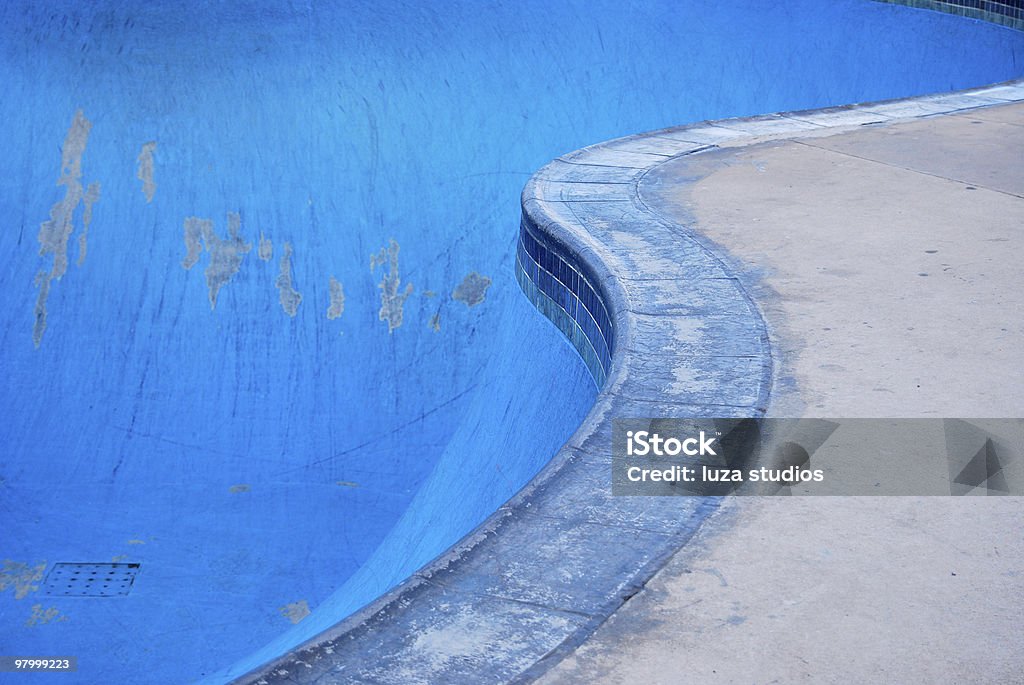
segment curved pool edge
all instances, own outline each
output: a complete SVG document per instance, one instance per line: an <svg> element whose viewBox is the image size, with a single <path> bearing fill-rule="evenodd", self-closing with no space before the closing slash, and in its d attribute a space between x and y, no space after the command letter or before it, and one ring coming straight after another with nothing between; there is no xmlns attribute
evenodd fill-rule
<svg viewBox="0 0 1024 685"><path fill-rule="evenodd" d="M718 499L612 497L609 492L612 417L762 416L770 394L772 359L762 317L730 267L728 255L719 254L686 227L672 224L648 209L639 198L636 185L647 172L666 161L707 150L945 114L1024 100L1024 79L956 92L872 103L696 123L613 139L561 156L538 171L523 190L523 229L543 239L547 248L589 282L608 311L613 340L601 393L580 428L534 479L476 529L394 589L295 650L235 681L250 683L524 682L538 676L576 647L653 576L717 508ZM578 350L587 332L578 324L579 291L572 292L572 275L543 290L534 279L519 277L535 304L564 330ZM711 376L708 383L694 382L697 373Z"/></svg>

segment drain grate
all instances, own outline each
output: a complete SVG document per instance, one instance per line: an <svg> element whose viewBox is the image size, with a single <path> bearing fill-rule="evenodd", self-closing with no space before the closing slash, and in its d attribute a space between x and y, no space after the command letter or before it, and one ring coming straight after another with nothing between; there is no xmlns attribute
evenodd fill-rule
<svg viewBox="0 0 1024 685"><path fill-rule="evenodd" d="M46 577L43 588L44 594L52 596L106 597L124 596L128 594L141 565L137 563L70 563L60 562L55 564Z"/></svg>

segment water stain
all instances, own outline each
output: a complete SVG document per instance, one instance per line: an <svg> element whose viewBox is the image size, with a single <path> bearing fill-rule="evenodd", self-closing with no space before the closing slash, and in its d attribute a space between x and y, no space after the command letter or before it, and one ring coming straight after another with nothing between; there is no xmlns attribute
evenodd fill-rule
<svg viewBox="0 0 1024 685"><path fill-rule="evenodd" d="M388 271L383 276L381 281L378 285L381 291L381 307L379 311L379 320L387 321L389 333L402 325L404 304L406 300L413 292L413 286L410 282L402 291L399 270L399 245L394 239L390 239L387 248L382 247L378 253L371 256L371 272L379 266L388 265Z"/></svg>
<svg viewBox="0 0 1024 685"><path fill-rule="evenodd" d="M155 193L156 187L154 180L154 159L153 154L158 144L154 141L150 141L143 145L137 159L138 164L137 177L142 183L142 190L146 197L147 203L151 202Z"/></svg>
<svg viewBox="0 0 1024 685"><path fill-rule="evenodd" d="M90 183L88 195L83 191L81 163L92 125L84 116L82 111L78 109L66 135L62 149L61 172L56 186L65 186L65 196L52 206L49 213L50 219L41 224L38 235L39 256L53 255L52 265L48 273L42 272L42 277L36 276L34 283L40 291L35 307L33 338L36 349L40 346L47 324L47 304L51 281L58 280L66 273L68 262L68 244L74 229L73 216L84 195L87 202L86 213L90 222L92 205L99 198L99 183ZM83 243L80 238L80 263L84 258Z"/></svg>
<svg viewBox="0 0 1024 685"><path fill-rule="evenodd" d="M291 623L296 624L303 620L311 613L307 601L303 599L292 603L287 604L279 608L280 613L287 618Z"/></svg>
<svg viewBox="0 0 1024 685"><path fill-rule="evenodd" d="M452 294L452 298L459 301L465 302L468 307L472 307L479 304L484 301L486 291L492 282L490 278L481 275L474 271L467 275L459 285L455 289Z"/></svg>
<svg viewBox="0 0 1024 685"><path fill-rule="evenodd" d="M257 253L258 258L263 261L271 261L273 254L273 248L272 241L266 238L261 230L260 234Z"/></svg>
<svg viewBox="0 0 1024 685"><path fill-rule="evenodd" d="M0 574L0 592L4 592L9 588L13 588L15 599L21 600L30 593L38 590L38 583L42 580L46 565L45 560L34 566L28 564L5 559Z"/></svg>
<svg viewBox="0 0 1024 685"><path fill-rule="evenodd" d="M293 251L291 244L287 242L284 245L284 252L280 261L280 271L275 283L278 290L280 303L283 309L289 316L294 317L301 302L302 296L293 287L291 268L291 258Z"/></svg>
<svg viewBox="0 0 1024 685"><path fill-rule="evenodd" d="M332 276L329 281L329 294L330 300L329 307L327 311L327 318L331 320L339 318L344 311L345 301L345 297L342 284Z"/></svg>

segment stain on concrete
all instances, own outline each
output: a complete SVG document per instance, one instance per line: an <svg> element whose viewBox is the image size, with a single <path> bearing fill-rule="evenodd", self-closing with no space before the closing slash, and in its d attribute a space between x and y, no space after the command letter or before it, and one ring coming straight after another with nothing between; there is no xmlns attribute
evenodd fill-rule
<svg viewBox="0 0 1024 685"><path fill-rule="evenodd" d="M32 606L32 614L25 624L28 627L46 624L56 620L58 622L67 621L67 616L61 616L59 610L55 607L44 609L42 604L36 604Z"/></svg>
<svg viewBox="0 0 1024 685"><path fill-rule="evenodd" d="M381 291L381 307L379 311L379 320L387 321L389 334L401 325L403 320L403 310L405 301L413 293L413 286L410 282L402 291L399 270L399 245L394 239L390 239L387 249L383 247L375 255L371 255L371 272L379 266L388 265L388 271L383 276L381 281L378 285Z"/></svg>
<svg viewBox="0 0 1024 685"><path fill-rule="evenodd" d="M100 185L97 181L89 184L83 197L83 214L82 219L83 227L78 239L79 254L76 264L80 266L84 263L87 253L87 242L88 234L92 219L92 211L93 205L100 199Z"/></svg>
<svg viewBox="0 0 1024 685"><path fill-rule="evenodd" d="M490 278L481 275L474 271L467 275L459 285L455 289L452 294L452 298L458 301L465 302L468 307L472 307L477 305L484 301L486 291L492 282Z"/></svg>
<svg viewBox="0 0 1024 685"><path fill-rule="evenodd" d="M280 613L287 618L291 623L296 624L303 620L311 613L307 601L303 599L292 603L287 604L279 608Z"/></svg>
<svg viewBox="0 0 1024 685"><path fill-rule="evenodd" d="M138 164L137 177L142 183L142 190L146 198L147 203L151 202L155 193L156 187L154 180L154 159L153 154L157 145L156 141L150 141L143 145L137 159Z"/></svg>
<svg viewBox="0 0 1024 685"><path fill-rule="evenodd" d="M38 589L38 583L42 580L46 565L45 560L34 566L24 563L5 559L0 570L0 592L4 592L9 588L13 588L15 599L19 600Z"/></svg>
<svg viewBox="0 0 1024 685"><path fill-rule="evenodd" d="M303 297L293 287L291 267L291 258L293 251L291 244L287 242L284 245L284 252L280 261L280 271L275 283L279 293L279 298L282 308L289 316L294 317Z"/></svg>
<svg viewBox="0 0 1024 685"><path fill-rule="evenodd" d="M66 273L68 262L68 243L74 230L73 215L85 195L81 181L81 163L92 124L84 116L82 111L78 109L66 135L62 149L61 170L57 185L66 187L65 196L51 207L49 220L42 223L38 234L39 256L54 255L51 269L41 279L38 275L33 282L40 291L35 308L33 338L36 349L40 346L46 327L46 306L52 280L59 280ZM99 198L99 184L94 183L90 185L90 194L87 205L87 212L90 222L92 204ZM84 258L80 242L80 262Z"/></svg>
<svg viewBox="0 0 1024 685"><path fill-rule="evenodd" d="M429 324L430 329L435 332L440 332L440 313L436 312L431 318Z"/></svg>
<svg viewBox="0 0 1024 685"><path fill-rule="evenodd" d="M332 276L329 281L329 296L330 300L327 312L327 318L331 320L339 318L344 311L345 301L344 289L341 283Z"/></svg>
<svg viewBox="0 0 1024 685"><path fill-rule="evenodd" d="M262 230L259 237L257 255L259 259L266 262L271 260L273 255L273 245L271 240L265 237Z"/></svg>
<svg viewBox="0 0 1024 685"><path fill-rule="evenodd" d="M198 262L204 248L211 255L205 273L208 287L211 310L215 309L219 290L233 278L239 271L244 258L252 249L252 244L244 241L240 236L241 218L237 212L227 212L228 238L224 240L215 233L212 220L193 217L186 218L184 224L184 237L187 253L182 262L183 269L189 270Z"/></svg>
<svg viewBox="0 0 1024 685"><path fill-rule="evenodd" d="M241 493L250 492L251 488L250 484L237 484L230 487L229 490L230 493Z"/></svg>

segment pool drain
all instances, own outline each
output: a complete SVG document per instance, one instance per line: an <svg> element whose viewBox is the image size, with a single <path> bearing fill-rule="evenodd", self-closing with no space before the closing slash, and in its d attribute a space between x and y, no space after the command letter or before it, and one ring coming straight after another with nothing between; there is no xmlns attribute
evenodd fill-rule
<svg viewBox="0 0 1024 685"><path fill-rule="evenodd" d="M55 564L47 576L43 586L43 593L52 596L96 597L109 597L126 596L130 590L140 567L139 563L70 563L60 562Z"/></svg>

